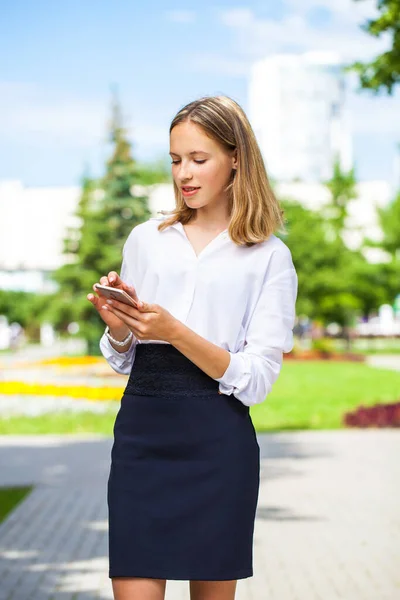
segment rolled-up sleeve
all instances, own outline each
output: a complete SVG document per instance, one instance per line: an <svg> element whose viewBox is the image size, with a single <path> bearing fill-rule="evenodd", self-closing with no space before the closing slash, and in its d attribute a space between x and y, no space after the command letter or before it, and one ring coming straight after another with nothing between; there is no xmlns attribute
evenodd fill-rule
<svg viewBox="0 0 400 600"><path fill-rule="evenodd" d="M215 380L220 383L219 389L222 394L233 395L245 405L250 406L263 402L269 393L281 370L284 352L289 352L293 347L293 329L295 321L295 309L298 281L295 269L293 265L279 273L267 278L263 285L248 327L243 351L234 353L230 352L230 364L222 377Z"/></svg>
<svg viewBox="0 0 400 600"><path fill-rule="evenodd" d="M104 333L100 340L100 349L104 357L112 368L115 371L120 374L129 374L133 364L135 356L137 340L134 336L134 338L129 349L125 352L121 353L115 350Z"/></svg>

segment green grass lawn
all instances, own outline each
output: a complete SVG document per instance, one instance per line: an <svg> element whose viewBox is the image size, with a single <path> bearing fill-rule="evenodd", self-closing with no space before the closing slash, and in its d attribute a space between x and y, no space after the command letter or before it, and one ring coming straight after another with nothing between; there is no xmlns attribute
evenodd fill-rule
<svg viewBox="0 0 400 600"><path fill-rule="evenodd" d="M113 426L117 410L109 411L100 414L91 412L64 412L50 413L36 417L20 416L14 416L6 419L0 417L0 435L67 434L72 434L93 433L111 436L113 433Z"/></svg>
<svg viewBox="0 0 400 600"><path fill-rule="evenodd" d="M32 489L32 486L27 486L25 487L18 487L0 488L0 523L4 520L9 513L14 509L19 502L21 502Z"/></svg>
<svg viewBox="0 0 400 600"><path fill-rule="evenodd" d="M368 406L379 403L400 401L400 373L388 370L373 368L361 363L318 361L293 361L287 360L272 392L264 402L251 408L251 414L255 427L258 431L303 429L332 429L342 427L342 417L345 412L353 409L361 404ZM111 435L117 409L103 414L87 413L54 413L33 418L29 417L15 417L7 419L0 419L0 434L93 433Z"/></svg>
<svg viewBox="0 0 400 600"><path fill-rule="evenodd" d="M330 429L342 427L342 415L360 405L370 406L376 403L393 402L400 400L400 373L383 369L373 368L361 363L318 361L294 362L285 361L281 374L274 386L273 390L264 403L254 406L251 411L255 428L259 431L287 429Z"/></svg>

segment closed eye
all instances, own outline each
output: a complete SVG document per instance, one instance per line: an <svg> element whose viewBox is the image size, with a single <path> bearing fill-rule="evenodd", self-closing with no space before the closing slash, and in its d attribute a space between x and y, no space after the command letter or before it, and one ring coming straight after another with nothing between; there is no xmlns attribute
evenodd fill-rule
<svg viewBox="0 0 400 600"><path fill-rule="evenodd" d="M194 162L198 164L202 164L206 162L206 160L194 160ZM174 160L176 161L172 161L171 164L177 164L181 161L178 160Z"/></svg>

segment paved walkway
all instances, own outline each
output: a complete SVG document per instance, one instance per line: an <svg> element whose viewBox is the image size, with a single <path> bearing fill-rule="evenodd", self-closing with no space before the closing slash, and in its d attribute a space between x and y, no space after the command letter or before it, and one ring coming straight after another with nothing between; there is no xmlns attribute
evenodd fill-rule
<svg viewBox="0 0 400 600"><path fill-rule="evenodd" d="M261 484L254 543L254 577L238 582L237 600L398 600L400 596L400 460L400 430L344 430L332 432L306 432L267 434L259 436L262 457ZM95 437L4 437L0 438L0 485L35 484L35 489L0 526L0 600L88 600L113 598L107 572L107 518L105 494L111 439ZM166 600L182 600L189 597L187 582L168 581Z"/></svg>
<svg viewBox="0 0 400 600"><path fill-rule="evenodd" d="M367 356L367 364L374 367L392 370L400 371L400 354L384 355L377 354L375 355L371 355Z"/></svg>

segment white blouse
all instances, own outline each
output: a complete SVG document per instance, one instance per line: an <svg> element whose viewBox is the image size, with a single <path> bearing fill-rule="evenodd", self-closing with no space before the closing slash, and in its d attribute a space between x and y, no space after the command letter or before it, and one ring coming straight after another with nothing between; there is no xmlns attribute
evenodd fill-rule
<svg viewBox="0 0 400 600"><path fill-rule="evenodd" d="M229 351L230 363L223 376L217 379L220 393L233 395L244 404L250 406L262 402L269 393L281 370L283 352L289 352L293 346L293 331L297 290L297 276L289 249L281 239L272 234L268 240L249 247L238 247L230 238L227 230L220 233L197 256L180 222L160 231L156 228L167 216L161 215L135 226L124 244L121 277L124 282L134 287L140 300L160 305L188 327L209 341ZM137 344L154 342L158 340L135 340L127 352L120 353L112 347L104 333L100 342L100 350L114 371L123 374L129 374L133 363Z"/></svg>

